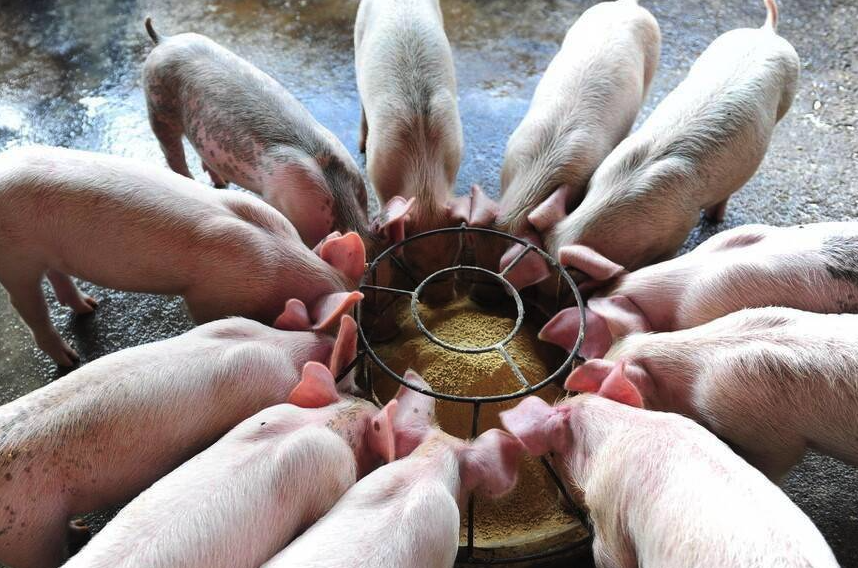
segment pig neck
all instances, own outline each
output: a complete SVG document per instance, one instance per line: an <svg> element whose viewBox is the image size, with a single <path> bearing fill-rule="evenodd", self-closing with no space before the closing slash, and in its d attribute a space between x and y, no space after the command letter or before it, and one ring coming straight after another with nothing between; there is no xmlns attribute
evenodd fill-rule
<svg viewBox="0 0 858 568"><path fill-rule="evenodd" d="M573 397L557 408L567 414L569 427L571 431L572 448L570 452L562 457L564 480L575 486L580 487L585 493L590 485L597 459L604 448L608 448L613 437L627 430L633 430L633 425L625 416L629 407L593 394L581 394Z"/></svg>
<svg viewBox="0 0 858 568"><path fill-rule="evenodd" d="M684 332L670 332L653 334L636 334L626 338L612 348L606 356L608 360L616 361L625 360L627 365L626 376L638 389L644 401L645 407L652 410L667 410L690 416L694 416L693 395L692 390L695 376L698 372L698 363L693 349L689 349L683 340Z"/></svg>
<svg viewBox="0 0 858 568"><path fill-rule="evenodd" d="M370 402L346 395L343 401L333 406L326 423L327 427L343 438L352 449L358 468L358 474L361 478L379 465L380 459L371 453L368 439L373 410L378 410Z"/></svg>
<svg viewBox="0 0 858 568"><path fill-rule="evenodd" d="M304 301L309 309L314 300L327 293L348 290L353 288L344 276L299 241L295 242L287 239L281 239L268 255L267 263L275 268L278 292L285 300L293 297Z"/></svg>
<svg viewBox="0 0 858 568"><path fill-rule="evenodd" d="M620 540L609 543L613 550L631 558L635 555L634 532L629 525L628 511L647 506L650 498L659 494L661 481L658 477L644 473L645 465L638 462L641 419L637 417L644 411L592 395L578 395L569 406L569 422L572 433L572 450L562 458L562 475L566 486L583 498L597 536L601 538L613 536ZM627 479L630 475L638 477L641 483L630 484Z"/></svg>
<svg viewBox="0 0 858 568"><path fill-rule="evenodd" d="M407 225L407 234L410 235L435 229L446 227L448 218L445 210L447 197L445 189L434 190L428 187L424 187L417 191L417 198L413 213Z"/></svg>
<svg viewBox="0 0 858 568"><path fill-rule="evenodd" d="M464 496L460 495L461 485L461 478L459 472L459 455L466 447L464 442L445 433L437 428L433 428L431 432L426 435L420 445L407 457L399 461L409 461L409 467L410 475L440 483L447 489L460 505Z"/></svg>
<svg viewBox="0 0 858 568"><path fill-rule="evenodd" d="M693 267L683 260L679 266L674 265L680 258L640 269L621 277L619 282L606 292L598 295L603 297L612 296L623 296L633 303L646 318L652 331L671 331L677 328L679 312L689 280L693 273Z"/></svg>

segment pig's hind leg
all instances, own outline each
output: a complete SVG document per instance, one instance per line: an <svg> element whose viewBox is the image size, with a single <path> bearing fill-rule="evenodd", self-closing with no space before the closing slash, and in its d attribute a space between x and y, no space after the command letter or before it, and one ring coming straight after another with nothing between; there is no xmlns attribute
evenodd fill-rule
<svg viewBox="0 0 858 568"><path fill-rule="evenodd" d="M11 303L32 332L36 344L60 366L72 366L79 358L77 354L63 339L50 321L48 306L42 290L41 283L44 272L40 270L25 270L24 263L12 263L8 265L15 268L15 274L0 272L0 282L7 290Z"/></svg>
<svg viewBox="0 0 858 568"><path fill-rule="evenodd" d="M712 222L719 223L723 222L726 216L726 210L729 199L729 197L717 203L706 208L704 212L705 217Z"/></svg>
<svg viewBox="0 0 858 568"><path fill-rule="evenodd" d="M150 124L154 134L158 140L169 167L175 172L193 180L193 176L190 171L187 164L182 140L183 134L182 128L164 121L156 117L156 112L150 110Z"/></svg>
<svg viewBox="0 0 858 568"><path fill-rule="evenodd" d="M207 172L211 180L214 187L217 188L222 189L227 187L227 181L223 178L213 169L204 161L202 164L203 169Z"/></svg>
<svg viewBox="0 0 858 568"><path fill-rule="evenodd" d="M70 277L65 274L52 269L47 270L47 277L53 288L56 295L57 299L61 305L70 307L77 314L84 314L91 313L97 306L97 302L92 297L81 292Z"/></svg>

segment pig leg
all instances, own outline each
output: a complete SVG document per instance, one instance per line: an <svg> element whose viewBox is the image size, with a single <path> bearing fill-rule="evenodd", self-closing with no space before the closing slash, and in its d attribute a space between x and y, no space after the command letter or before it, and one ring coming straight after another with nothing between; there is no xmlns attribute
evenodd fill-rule
<svg viewBox="0 0 858 568"><path fill-rule="evenodd" d="M194 179L187 165L182 139L183 134L181 129L153 117L150 121L151 127L160 144L163 153L170 168L175 172L188 178ZM150 116L154 113L150 112Z"/></svg>
<svg viewBox="0 0 858 568"><path fill-rule="evenodd" d="M57 299L61 305L70 307L77 314L82 314L91 313L97 306L97 302L91 297L81 292L69 276L65 274L52 269L47 270L47 277L53 288L56 295Z"/></svg>
<svg viewBox="0 0 858 568"><path fill-rule="evenodd" d="M361 105L361 120L359 136L359 150L362 154L366 152L366 141L368 133L368 126L365 111L363 105Z"/></svg>
<svg viewBox="0 0 858 568"><path fill-rule="evenodd" d="M706 218L717 223L722 223L726 215L726 209L729 197L705 209L704 214Z"/></svg>
<svg viewBox="0 0 858 568"><path fill-rule="evenodd" d="M42 273L38 271L22 275L6 275L0 274L0 281L7 290L11 303L31 330L36 344L60 366L72 366L79 358L77 354L62 338L50 320L48 308L41 286ZM16 266L16 270L20 270L21 266Z"/></svg>
<svg viewBox="0 0 858 568"><path fill-rule="evenodd" d="M207 172L215 188L223 189L227 187L227 183L220 175L204 162L202 164L203 170Z"/></svg>

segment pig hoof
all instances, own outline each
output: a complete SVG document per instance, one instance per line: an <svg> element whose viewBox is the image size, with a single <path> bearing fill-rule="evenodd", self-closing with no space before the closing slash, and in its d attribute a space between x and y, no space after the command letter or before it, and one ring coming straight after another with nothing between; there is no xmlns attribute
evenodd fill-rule
<svg viewBox="0 0 858 568"><path fill-rule="evenodd" d="M75 554L88 543L92 536L91 530L83 519L74 519L68 523L68 544L70 554Z"/></svg>
<svg viewBox="0 0 858 568"><path fill-rule="evenodd" d="M58 366L65 367L73 367L78 360L79 362L79 357L75 350L70 347L66 342L59 338L59 341L50 345L39 345L39 347L51 357Z"/></svg>
<svg viewBox="0 0 858 568"><path fill-rule="evenodd" d="M87 295L81 297L79 302L72 306L73 311L77 314L80 315L91 313L98 307L98 303L95 299Z"/></svg>

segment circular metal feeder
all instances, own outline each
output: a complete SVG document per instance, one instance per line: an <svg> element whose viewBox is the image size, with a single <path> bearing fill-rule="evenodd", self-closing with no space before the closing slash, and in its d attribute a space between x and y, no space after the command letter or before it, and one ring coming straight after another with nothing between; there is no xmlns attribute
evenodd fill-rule
<svg viewBox="0 0 858 568"><path fill-rule="evenodd" d="M356 358L339 376L343 377L367 357L390 378L410 389L438 399L472 405L471 437L477 437L481 405L517 399L538 391L570 371L575 361L584 337L586 322L582 313L577 339L573 349L558 368L548 376L533 385L528 381L506 348L520 330L525 318L524 303L518 291L505 277L527 254L537 253L558 273L558 304L561 285L565 284L572 292L578 305L583 306L582 296L573 280L561 265L544 251L520 238L495 230L463 226L443 228L414 235L388 248L370 263L359 285L361 292L391 293L395 297L378 312L382 313L396 302L397 296L409 297L411 315L417 328L430 341L447 350L465 354L498 353L510 368L521 385L518 390L490 396L465 396L425 389L410 383L401 375L392 370L376 353L362 325L366 299L357 305L356 316L361 346ZM489 345L477 346L454 345L438 337L427 329L419 313L420 297L426 286L438 279L467 272L476 273L498 282L512 299L516 308L516 319L512 330L505 337ZM421 280L417 279L400 257L403 248L413 241L447 234L456 234L459 238L458 251L452 266L440 269ZM470 495L468 503L467 516L467 544L460 547L456 564L501 565L547 560L581 551L589 546L589 539L539 552L512 557L490 557L478 555L474 545L475 509L474 495ZM496 272L480 267L461 263L469 234L491 235L524 246L522 250L504 270ZM416 287L411 290L376 285L378 268L386 259ZM541 462L561 494L569 511L589 530L587 515L573 501L549 462L543 457ZM376 399L370 365L363 364L363 378L368 392Z"/></svg>

